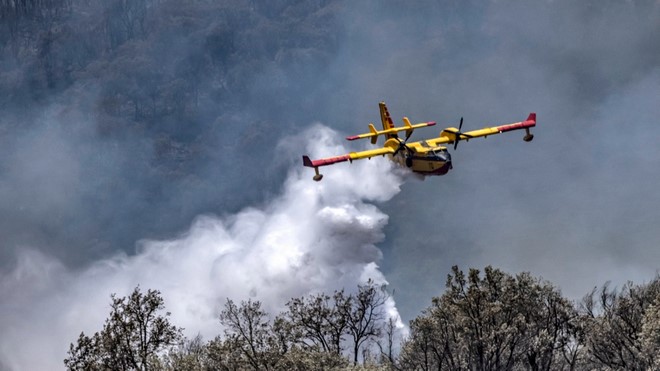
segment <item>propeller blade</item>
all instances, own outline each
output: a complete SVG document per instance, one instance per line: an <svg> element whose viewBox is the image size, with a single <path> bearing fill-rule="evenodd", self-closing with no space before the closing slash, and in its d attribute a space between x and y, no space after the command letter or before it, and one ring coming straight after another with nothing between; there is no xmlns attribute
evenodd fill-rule
<svg viewBox="0 0 660 371"><path fill-rule="evenodd" d="M404 142L404 146L405 144L412 134L412 129L406 136L404 141L403 144Z"/></svg>
<svg viewBox="0 0 660 371"><path fill-rule="evenodd" d="M461 117L458 130L454 132L453 131L451 132L455 134L454 146L454 150L456 150L458 143L461 139L462 138L475 138L471 135L462 133L461 131L464 119Z"/></svg>
<svg viewBox="0 0 660 371"><path fill-rule="evenodd" d="M461 117L459 125L458 133L457 131L454 145L454 150L458 149L457 148L458 142L460 141L461 131L463 123L463 117Z"/></svg>
<svg viewBox="0 0 660 371"><path fill-rule="evenodd" d="M406 143L412 134L412 131L410 131L406 136L404 140L402 142L400 138L396 137L395 138L399 143L400 144L393 154L393 156L397 156L395 155L403 148L405 148L408 153L411 153L411 151L409 147L407 147Z"/></svg>
<svg viewBox="0 0 660 371"><path fill-rule="evenodd" d="M401 149L403 145L403 142L397 137L394 138L399 142L399 146L398 147L393 154L393 156L396 156Z"/></svg>

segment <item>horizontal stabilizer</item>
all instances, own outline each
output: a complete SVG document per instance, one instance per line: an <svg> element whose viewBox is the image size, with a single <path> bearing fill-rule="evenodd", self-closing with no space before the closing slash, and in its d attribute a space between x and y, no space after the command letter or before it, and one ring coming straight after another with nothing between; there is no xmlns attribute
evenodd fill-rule
<svg viewBox="0 0 660 371"><path fill-rule="evenodd" d="M374 129L373 124L369 124L370 131L371 132L367 133L351 136L346 137L347 140L351 141L359 139L372 138L376 138L381 135L386 135L395 134L402 131L407 131L407 133L415 129L424 127L433 126L437 123L435 122L428 122L411 125L409 120L404 120L405 126L400 127L396 127L389 129L378 131ZM376 142L372 140L372 144Z"/></svg>

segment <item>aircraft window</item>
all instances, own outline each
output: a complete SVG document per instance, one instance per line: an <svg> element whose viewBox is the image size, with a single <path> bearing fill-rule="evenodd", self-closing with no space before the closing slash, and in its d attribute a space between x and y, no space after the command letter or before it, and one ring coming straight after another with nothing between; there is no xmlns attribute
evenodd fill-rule
<svg viewBox="0 0 660 371"><path fill-rule="evenodd" d="M449 153L445 150L435 150L434 153L435 157L440 159L443 160L449 160Z"/></svg>

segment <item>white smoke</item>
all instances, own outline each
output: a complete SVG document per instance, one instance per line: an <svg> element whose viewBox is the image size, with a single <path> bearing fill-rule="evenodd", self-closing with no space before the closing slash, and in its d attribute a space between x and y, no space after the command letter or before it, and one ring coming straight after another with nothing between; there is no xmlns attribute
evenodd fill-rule
<svg viewBox="0 0 660 371"><path fill-rule="evenodd" d="M274 315L283 309L286 301L293 297L344 288L350 292L369 279L378 284L387 283L377 264L383 256L375 244L383 240L388 217L368 201L387 201L398 193L402 179L393 172L388 161L381 159L324 167L325 179L319 183L312 181L313 170L297 165L290 172L280 195L264 206L247 208L236 214L222 217L207 215L197 217L188 231L171 241L140 241L135 256L120 255L97 263L83 271L71 272L58 262L33 250L25 249L13 271L3 277L0 286L0 367L12 370L61 369L70 343L75 341L82 330L88 335L100 330L109 312L110 293L126 296L138 285L145 289L157 289L162 293L173 324L183 327L188 338L199 333L207 340L222 332L218 315L226 299L241 300L251 297L262 302L266 310ZM288 138L289 144L280 148L301 148L305 142L311 157L344 154L346 149L337 144L337 134L321 125L317 125L299 137ZM389 313L403 329L394 301L391 297L387 303Z"/></svg>

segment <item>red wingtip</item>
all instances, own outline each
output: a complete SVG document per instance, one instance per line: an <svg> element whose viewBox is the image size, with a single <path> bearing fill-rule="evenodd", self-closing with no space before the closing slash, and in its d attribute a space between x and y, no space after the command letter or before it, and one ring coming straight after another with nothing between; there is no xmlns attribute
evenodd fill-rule
<svg viewBox="0 0 660 371"><path fill-rule="evenodd" d="M427 124L428 126L432 126L436 125L436 122L428 122Z"/></svg>
<svg viewBox="0 0 660 371"><path fill-rule="evenodd" d="M356 136L349 136L345 138L350 141L354 140L359 139L359 136L355 135Z"/></svg>
<svg viewBox="0 0 660 371"><path fill-rule="evenodd" d="M307 156L303 156L303 165L307 167L312 167L317 168L315 167L330 165L335 163L347 161L351 160L350 155L346 153L346 155L337 156L319 159L317 160L312 160Z"/></svg>
<svg viewBox="0 0 660 371"><path fill-rule="evenodd" d="M536 113L530 113L526 121L532 121L536 122Z"/></svg>

